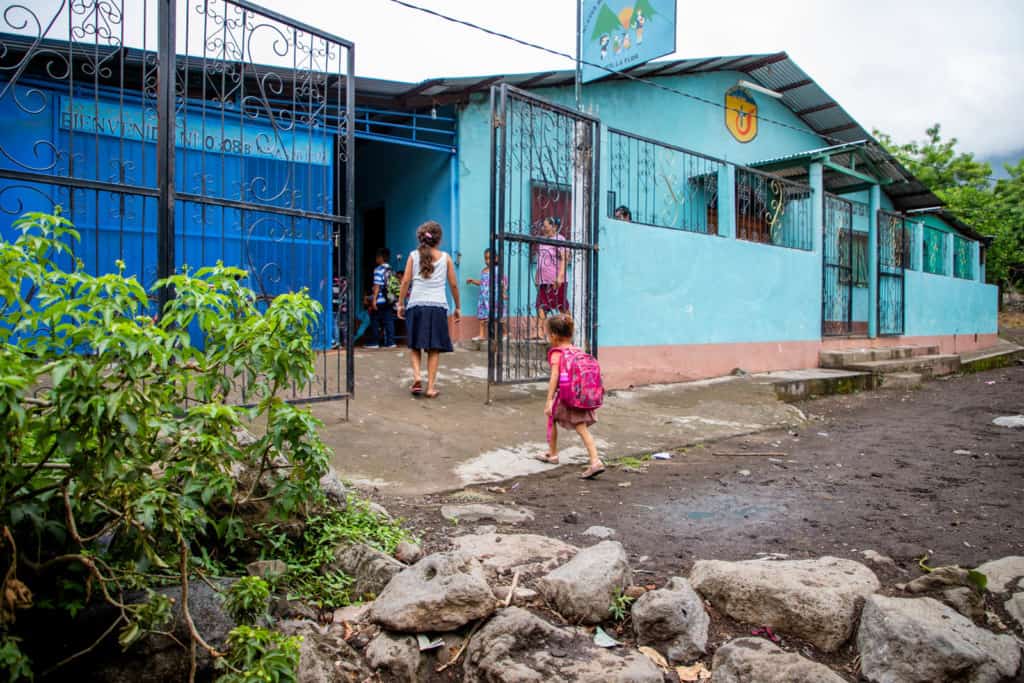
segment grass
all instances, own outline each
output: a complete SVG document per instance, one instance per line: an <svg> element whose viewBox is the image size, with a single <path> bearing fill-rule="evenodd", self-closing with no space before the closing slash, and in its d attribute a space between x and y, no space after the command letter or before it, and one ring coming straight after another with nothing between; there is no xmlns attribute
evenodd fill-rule
<svg viewBox="0 0 1024 683"><path fill-rule="evenodd" d="M628 470L635 470L644 471L648 467L652 457L648 454L647 455L637 456L625 456L616 460L613 464L618 467Z"/></svg>

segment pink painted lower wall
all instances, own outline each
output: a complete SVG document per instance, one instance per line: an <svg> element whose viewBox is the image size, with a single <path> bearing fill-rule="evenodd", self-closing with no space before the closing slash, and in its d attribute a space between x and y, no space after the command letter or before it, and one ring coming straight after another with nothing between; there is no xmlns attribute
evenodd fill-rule
<svg viewBox="0 0 1024 683"><path fill-rule="evenodd" d="M840 339L774 342L628 347L601 347L600 359L606 385L611 390L647 384L689 381L725 375L737 368L750 372L814 368L819 367L818 354L820 350L907 345L938 345L942 353L960 353L989 347L998 343L997 334L962 335L914 337L890 337L874 339Z"/></svg>

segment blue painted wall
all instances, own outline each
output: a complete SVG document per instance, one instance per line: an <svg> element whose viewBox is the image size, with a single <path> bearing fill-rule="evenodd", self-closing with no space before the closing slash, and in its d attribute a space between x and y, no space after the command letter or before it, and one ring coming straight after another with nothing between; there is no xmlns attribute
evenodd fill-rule
<svg viewBox="0 0 1024 683"><path fill-rule="evenodd" d="M906 271L905 276L905 289L907 304L905 323L907 336L967 334L992 334L998 331L997 311L998 297L996 286L973 281L915 271Z"/></svg>

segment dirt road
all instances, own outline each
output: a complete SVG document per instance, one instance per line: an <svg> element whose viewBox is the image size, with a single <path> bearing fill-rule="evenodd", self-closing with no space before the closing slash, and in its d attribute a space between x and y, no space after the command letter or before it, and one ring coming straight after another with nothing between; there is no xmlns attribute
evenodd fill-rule
<svg viewBox="0 0 1024 683"><path fill-rule="evenodd" d="M503 482L500 489L483 485L450 495L381 499L392 511L410 520L430 549L444 547L449 536L467 532L440 519L438 506L459 498L522 505L536 512L536 520L517 529L558 537L581 546L597 542L582 533L593 524L613 528L639 568L656 581L686 571L695 559L744 559L772 553L801 558L828 554L860 560L863 549L875 549L908 568L925 552L935 564L959 563L971 567L991 558L1024 553L1024 430L995 426L992 418L1024 413L1024 366L930 382L913 392L873 392L816 400L800 406L810 419L800 431L779 431L715 442L673 454L671 461L648 461L639 473L616 467L594 482L580 482L573 466ZM747 450L777 455L715 455Z"/></svg>

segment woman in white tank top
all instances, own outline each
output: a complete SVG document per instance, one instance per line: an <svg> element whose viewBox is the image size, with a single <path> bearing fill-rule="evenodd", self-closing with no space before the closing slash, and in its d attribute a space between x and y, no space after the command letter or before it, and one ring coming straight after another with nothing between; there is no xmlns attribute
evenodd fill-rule
<svg viewBox="0 0 1024 683"><path fill-rule="evenodd" d="M456 324L460 323L460 297L453 263L449 255L437 249L442 237L442 228L436 221L428 221L417 228L418 249L409 255L401 285L397 310L398 318L406 320L408 345L414 380L411 391L414 395L424 395L430 399L440 395L435 385L440 353L453 351L448 325L448 288L450 287L454 308L452 315ZM421 378L421 351L427 351L428 384L424 393Z"/></svg>

